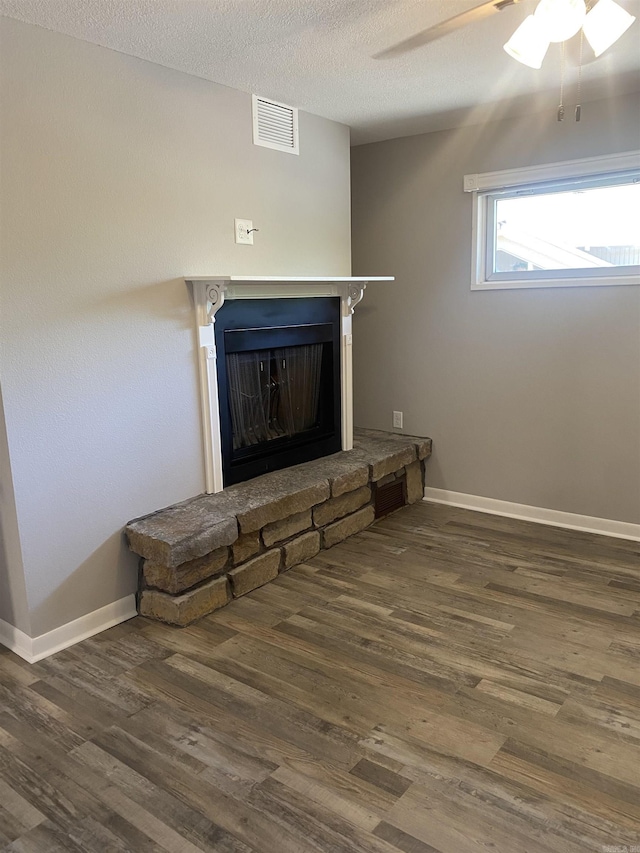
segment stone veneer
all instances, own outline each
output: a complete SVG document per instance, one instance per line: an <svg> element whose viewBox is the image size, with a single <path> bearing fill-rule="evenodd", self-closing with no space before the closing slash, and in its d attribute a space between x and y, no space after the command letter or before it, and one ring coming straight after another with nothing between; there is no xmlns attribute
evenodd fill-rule
<svg viewBox="0 0 640 853"><path fill-rule="evenodd" d="M186 625L275 578L281 572L312 558L315 554L368 527L374 520L375 489L402 478L407 504L422 499L424 487L424 461L431 453L431 439L366 430L355 430L353 449L265 475L230 487L215 495L202 495L128 523L126 530L130 548L143 559L138 604L139 614L179 626Z"/></svg>

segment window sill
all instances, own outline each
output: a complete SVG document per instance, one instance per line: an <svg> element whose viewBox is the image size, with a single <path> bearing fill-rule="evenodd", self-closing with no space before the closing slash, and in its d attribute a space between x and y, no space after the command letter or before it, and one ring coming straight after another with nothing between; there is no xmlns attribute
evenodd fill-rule
<svg viewBox="0 0 640 853"><path fill-rule="evenodd" d="M619 286L640 285L640 279L636 274L628 276L618 276L591 278L584 277L578 278L572 278L516 280L501 280L471 283L471 291L514 289L583 287Z"/></svg>

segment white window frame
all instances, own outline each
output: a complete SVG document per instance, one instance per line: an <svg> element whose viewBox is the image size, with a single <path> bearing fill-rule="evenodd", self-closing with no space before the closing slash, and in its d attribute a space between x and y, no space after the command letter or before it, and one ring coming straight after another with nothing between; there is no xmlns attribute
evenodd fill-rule
<svg viewBox="0 0 640 853"><path fill-rule="evenodd" d="M486 173L464 175L464 192L473 194L472 247L472 269L471 290L478 290L550 287L632 285L640 285L640 266L626 267L528 271L509 273L489 273L487 262L493 258L494 225L491 214L496 196L513 194L518 191L585 184L592 186L601 181L603 185L635 178L640 182L640 149L617 154Z"/></svg>

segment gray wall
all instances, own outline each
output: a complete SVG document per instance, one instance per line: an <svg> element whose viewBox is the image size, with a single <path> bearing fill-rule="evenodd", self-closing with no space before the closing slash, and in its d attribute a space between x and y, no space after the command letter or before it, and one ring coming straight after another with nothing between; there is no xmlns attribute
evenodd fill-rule
<svg viewBox="0 0 640 853"><path fill-rule="evenodd" d="M30 630L30 624L22 559L14 496L1 390L0 388L0 619L28 634Z"/></svg>
<svg viewBox="0 0 640 853"><path fill-rule="evenodd" d="M3 333L0 354L7 430L33 637L129 594L136 587L138 566L122 540L121 528L128 520L201 492L204 488L192 308L182 276L212 274L350 274L349 128L303 113L300 117L300 157L251 145L251 95L6 18L1 20L2 214ZM251 218L259 229L253 248L233 244L233 217Z"/></svg>
<svg viewBox="0 0 640 853"><path fill-rule="evenodd" d="M355 416L357 425L391 429L392 409L405 412L405 431L433 437L435 450L428 466L428 486L626 522L640 522L640 286L622 286L470 292L472 195L462 193L462 175L622 151L640 147L640 100L629 96L585 104L581 123L555 121L553 103L546 113L357 147L352 151L353 273L396 275L395 285L370 286L354 317Z"/></svg>

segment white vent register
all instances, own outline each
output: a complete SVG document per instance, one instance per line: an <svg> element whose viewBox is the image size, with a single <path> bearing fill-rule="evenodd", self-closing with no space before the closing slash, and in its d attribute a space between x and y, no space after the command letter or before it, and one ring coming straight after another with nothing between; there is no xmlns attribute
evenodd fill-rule
<svg viewBox="0 0 640 853"><path fill-rule="evenodd" d="M253 119L253 140L254 144L294 154L299 154L298 120L298 109L278 102L253 95L252 99Z"/></svg>

